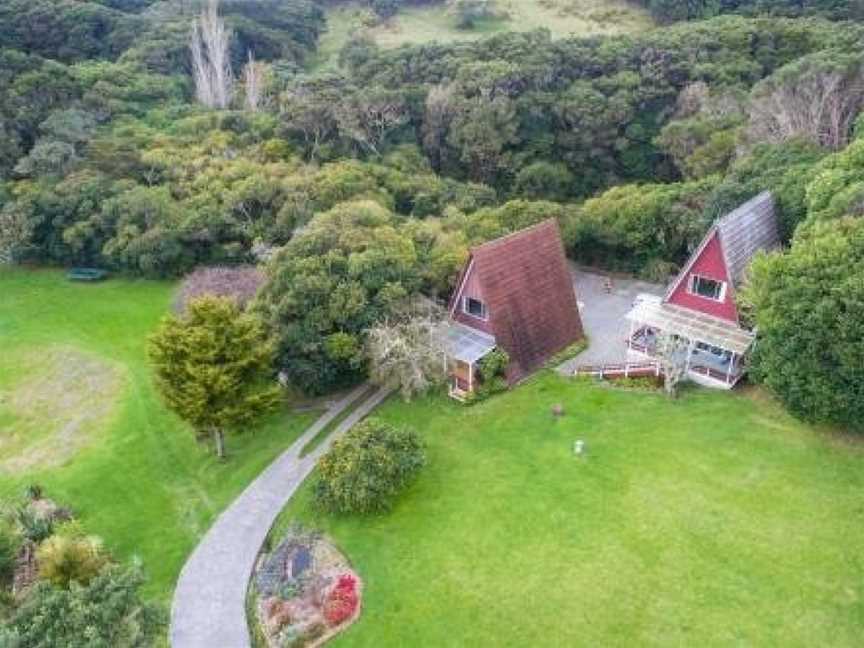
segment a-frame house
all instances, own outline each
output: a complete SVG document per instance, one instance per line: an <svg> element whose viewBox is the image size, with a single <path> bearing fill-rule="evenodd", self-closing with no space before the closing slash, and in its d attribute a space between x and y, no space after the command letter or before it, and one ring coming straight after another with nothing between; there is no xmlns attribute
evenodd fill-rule
<svg viewBox="0 0 864 648"><path fill-rule="evenodd" d="M535 225L472 248L449 303L449 325L445 342L451 395L462 399L477 387L477 363L495 348L505 350L511 360L506 373L509 384L513 384L540 367L552 356L584 337L572 278L568 268L557 222L552 218Z"/></svg>
<svg viewBox="0 0 864 648"><path fill-rule="evenodd" d="M776 249L780 244L773 195L769 192L763 192L720 219L712 226L673 282L661 300L640 300L626 316L631 323L631 332L627 342L631 353L639 356L656 355L657 334L665 333L686 339L689 344L687 359L688 374L691 379L707 386L726 388L734 386L744 373L746 356L755 339L755 333L742 325L735 299L735 291L742 283L751 260L758 251Z"/></svg>

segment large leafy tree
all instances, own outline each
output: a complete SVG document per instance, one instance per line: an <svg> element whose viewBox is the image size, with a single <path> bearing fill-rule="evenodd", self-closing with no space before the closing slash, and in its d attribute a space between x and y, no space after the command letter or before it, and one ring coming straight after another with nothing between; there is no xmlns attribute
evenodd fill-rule
<svg viewBox="0 0 864 648"><path fill-rule="evenodd" d="M372 201L355 201L341 204L317 216L278 253L268 267L268 279L260 292L258 308L279 340L279 360L290 381L307 392L319 393L360 380L365 374L364 338L367 329L390 313L408 296L416 292L420 282L417 251L411 237L399 227L396 217L384 207Z"/></svg>
<svg viewBox="0 0 864 648"><path fill-rule="evenodd" d="M797 236L789 252L763 256L754 262L750 284L744 297L754 305L759 337L754 355L754 375L780 397L792 412L808 420L832 423L860 431L864 429L864 277L864 220L849 218L834 221L806 224Z"/></svg>
<svg viewBox="0 0 864 648"><path fill-rule="evenodd" d="M158 387L169 407L185 420L201 435L209 433L212 437L219 457L224 458L224 434L226 430L237 431L274 407L279 401L279 389L272 380L274 348L257 317L242 311L233 299L205 296L190 302L183 317L167 316L150 339L149 354L155 370Z"/></svg>

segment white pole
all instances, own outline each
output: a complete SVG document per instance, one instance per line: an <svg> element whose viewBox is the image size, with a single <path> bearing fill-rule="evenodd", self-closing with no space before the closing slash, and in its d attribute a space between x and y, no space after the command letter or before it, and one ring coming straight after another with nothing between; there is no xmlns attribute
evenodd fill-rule
<svg viewBox="0 0 864 648"><path fill-rule="evenodd" d="M688 341L686 366L685 371L689 372L692 358L693 352L695 348L695 341Z"/></svg>
<svg viewBox="0 0 864 648"><path fill-rule="evenodd" d="M727 375L726 380L727 384L731 384L731 374L732 368L736 358L736 354L733 352L730 359L729 366L727 370Z"/></svg>

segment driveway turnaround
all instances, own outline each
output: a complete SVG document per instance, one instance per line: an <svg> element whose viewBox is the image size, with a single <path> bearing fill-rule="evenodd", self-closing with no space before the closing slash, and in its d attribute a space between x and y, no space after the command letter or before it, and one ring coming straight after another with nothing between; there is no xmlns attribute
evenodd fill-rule
<svg viewBox="0 0 864 648"><path fill-rule="evenodd" d="M247 588L258 553L276 517L299 486L312 470L318 458L328 450L333 441L352 427L374 409L390 392L385 389L376 389L342 421L317 448L301 459L300 454L305 445L349 406L369 391L369 385L362 385L339 401L310 427L296 442L277 459L219 516L183 567L174 595L171 614L170 641L173 648L248 648L250 644L245 605Z"/></svg>
<svg viewBox="0 0 864 648"><path fill-rule="evenodd" d="M634 279L614 278L574 267L571 268L584 329L589 341L589 347L579 355L563 364L558 370L569 376L579 366L627 362L626 340L629 334L630 323L624 318L631 308L637 296L644 293L660 296L664 295L664 288L660 285Z"/></svg>

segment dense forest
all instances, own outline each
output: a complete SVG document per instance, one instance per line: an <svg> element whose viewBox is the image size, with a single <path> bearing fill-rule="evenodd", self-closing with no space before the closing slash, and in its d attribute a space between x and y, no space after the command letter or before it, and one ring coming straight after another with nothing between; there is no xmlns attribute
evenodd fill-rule
<svg viewBox="0 0 864 648"><path fill-rule="evenodd" d="M652 0L645 2L659 26L641 34L552 40L547 32L508 33L473 42L381 49L359 32L343 48L336 71L317 71L307 65L326 26L324 8L309 0L227 0L209 10L193 0L147 1L0 0L0 257L9 262L97 266L148 277L178 277L201 265L263 263L268 279L254 307L278 335L281 364L292 382L308 392L322 392L359 380L367 370L362 350L365 331L415 293L445 297L469 245L555 215L562 224L570 257L579 262L664 281L688 255L713 219L765 188L776 193L789 252L758 261L746 306L765 337L756 358L756 372L801 416L860 426L864 395L861 280L845 273L864 255L860 215L864 201L864 144L855 125L864 100L862 3L831 0ZM819 300L826 285L834 297L820 309L802 310L799 300ZM398 12L398 3L376 3L375 11Z"/></svg>

